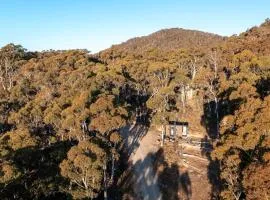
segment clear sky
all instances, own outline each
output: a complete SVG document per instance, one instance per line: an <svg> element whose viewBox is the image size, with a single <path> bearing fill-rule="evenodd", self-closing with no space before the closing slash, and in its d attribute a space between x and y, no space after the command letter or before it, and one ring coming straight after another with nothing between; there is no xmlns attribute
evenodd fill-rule
<svg viewBox="0 0 270 200"><path fill-rule="evenodd" d="M63 49L86 48L92 52L96 52L109 47L113 44L121 43L133 37L147 35L160 29L166 28L179 27L191 29L195 29L225 35L237 34L244 31L248 28L262 23L265 19L270 17L270 0L0 0L0 46L10 43L20 44L30 50Z"/></svg>

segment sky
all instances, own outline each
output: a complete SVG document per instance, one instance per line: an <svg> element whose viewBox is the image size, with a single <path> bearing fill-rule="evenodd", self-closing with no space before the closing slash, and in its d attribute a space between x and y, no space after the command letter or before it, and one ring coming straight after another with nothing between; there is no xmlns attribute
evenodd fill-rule
<svg viewBox="0 0 270 200"><path fill-rule="evenodd" d="M20 44L25 48L32 51L40 50L59 49L87 49L94 53L109 47L114 44L123 42L131 38L150 34L161 29L178 27L182 28L199 30L219 34L224 36L228 36L242 32L253 26L261 24L266 18L270 18L270 0L0 0L0 47L10 43Z"/></svg>

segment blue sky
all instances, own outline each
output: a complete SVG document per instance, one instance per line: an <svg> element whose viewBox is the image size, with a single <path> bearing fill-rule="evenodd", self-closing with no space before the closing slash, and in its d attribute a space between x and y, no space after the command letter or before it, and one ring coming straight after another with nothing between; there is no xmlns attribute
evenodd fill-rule
<svg viewBox="0 0 270 200"><path fill-rule="evenodd" d="M262 23L265 19L270 17L270 0L189 0L85 0L0 0L0 47L11 42L22 45L26 48L30 50L63 49L85 48L93 52L95 52L109 47L113 44L121 43L133 37L147 35L160 29L166 28L179 27L191 29L195 29L225 35L237 34L244 31L248 28Z"/></svg>

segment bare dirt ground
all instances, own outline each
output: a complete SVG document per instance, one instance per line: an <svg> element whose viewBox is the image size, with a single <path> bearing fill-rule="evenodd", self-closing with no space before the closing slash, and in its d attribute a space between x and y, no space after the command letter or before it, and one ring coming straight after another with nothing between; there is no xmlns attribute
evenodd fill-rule
<svg viewBox="0 0 270 200"><path fill-rule="evenodd" d="M161 186L160 189L162 191L164 199L173 200L179 199L184 200L206 200L211 198L211 185L208 178L208 172L209 160L205 156L201 154L200 149L190 146L184 150L183 158L181 157L177 147L179 145L176 143L169 143L167 142L163 149L163 156L159 156L157 163L159 169L160 183Z"/></svg>
<svg viewBox="0 0 270 200"><path fill-rule="evenodd" d="M158 145L156 144L157 138L157 134L153 131L148 131L147 127L140 125L134 125L130 127L126 127L126 130L122 132L125 139L126 148L128 151L129 161L132 165L132 169L133 189L135 195L134 199L151 200L162 200L162 195L159 188L158 181L158 175L154 168L153 164L154 156L158 150Z"/></svg>
<svg viewBox="0 0 270 200"><path fill-rule="evenodd" d="M202 152L200 147L196 147L185 144L183 150L183 157L180 156L179 151L179 146L178 142L166 142L164 148L160 148L160 143L159 141L160 135L159 131L149 130L145 126L139 125L132 125L134 126L127 127L122 132L122 134L125 139L125 144L128 151L129 158L129 162L132 167L130 175L132 180L132 185L133 195L124 199L153 200L175 200L179 199L184 200L206 200L211 198L211 186L208 177L208 172L209 160Z"/></svg>

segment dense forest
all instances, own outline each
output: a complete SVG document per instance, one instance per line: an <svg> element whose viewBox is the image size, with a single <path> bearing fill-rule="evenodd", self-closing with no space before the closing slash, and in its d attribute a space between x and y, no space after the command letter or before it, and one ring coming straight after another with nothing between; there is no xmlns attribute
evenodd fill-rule
<svg viewBox="0 0 270 200"><path fill-rule="evenodd" d="M201 105L205 110L203 123L209 134L209 138L213 141L213 150L210 155L212 160L218 163L219 169L217 176L220 186L217 190L213 190L212 199L252 200L270 198L270 20L267 20L258 27L254 27L241 34L227 37L196 31L180 29L166 29L147 36L133 39L92 55L86 50L77 50L30 52L20 45L8 44L0 49L0 199L6 200L15 199L104 199L104 193L110 193L110 199L121 199L124 193L118 185L125 170L123 166L123 139L120 133L125 126L139 117L141 123L153 126L164 126L177 116L181 118L190 109L187 103L187 93L192 91L192 98L202 98Z"/></svg>

